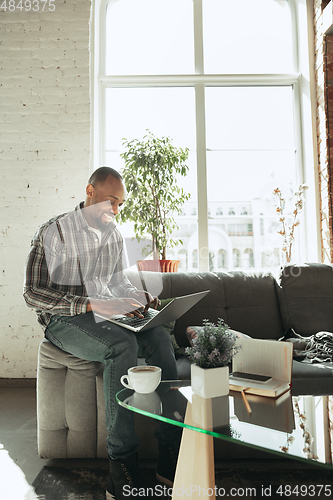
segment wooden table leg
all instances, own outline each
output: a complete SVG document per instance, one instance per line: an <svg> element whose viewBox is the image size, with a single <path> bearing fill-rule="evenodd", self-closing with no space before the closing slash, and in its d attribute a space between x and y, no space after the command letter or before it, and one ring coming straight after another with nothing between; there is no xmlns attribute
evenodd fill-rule
<svg viewBox="0 0 333 500"><path fill-rule="evenodd" d="M173 493L172 500L174 500L188 496L194 499L216 499L215 490L215 477L214 456L213 437L204 433L184 428L181 442L173 488ZM212 428L212 404L210 399L205 400L199 396L193 395L192 403L188 402L185 418L185 424L197 426L200 417L200 427L207 429Z"/></svg>

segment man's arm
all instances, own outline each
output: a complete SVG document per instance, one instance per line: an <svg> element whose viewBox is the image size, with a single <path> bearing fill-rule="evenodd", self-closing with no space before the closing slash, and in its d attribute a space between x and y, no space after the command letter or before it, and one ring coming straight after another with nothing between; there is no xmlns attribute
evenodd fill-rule
<svg viewBox="0 0 333 500"><path fill-rule="evenodd" d="M44 238L39 235L34 240L27 260L25 281L24 288L24 299L29 307L52 314L57 314L65 316L71 316L92 311L102 314L106 317L110 317L116 314L126 314L129 316L143 316L137 309L143 309L144 305L137 300L126 298L103 297L102 299L93 299L86 296L85 294L79 295L69 292L82 288L86 294L83 284L78 283L75 277L74 261L65 262L65 266L67 263L73 272L68 275L67 285L61 278L60 283L57 280L57 268L64 263L58 251L57 242L54 237L55 233L52 231L52 245L46 248ZM51 240L46 238L48 242Z"/></svg>
<svg viewBox="0 0 333 500"><path fill-rule="evenodd" d="M39 310L48 312L52 314L58 314L66 316L71 316L87 312L87 308L89 301L89 297L69 293L69 291L58 289L52 283L50 278L43 243L38 237L34 239L27 261L25 274L24 293L23 295L26 302L27 306Z"/></svg>

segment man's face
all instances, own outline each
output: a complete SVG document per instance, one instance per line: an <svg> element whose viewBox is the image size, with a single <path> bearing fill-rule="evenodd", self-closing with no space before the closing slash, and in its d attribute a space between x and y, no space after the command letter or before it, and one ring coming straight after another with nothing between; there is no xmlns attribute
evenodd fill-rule
<svg viewBox="0 0 333 500"><path fill-rule="evenodd" d="M104 183L96 183L94 187L90 184L86 188L87 198L85 206L89 209L84 211L87 220L90 226L94 227L102 231L105 231L115 215L116 215L123 204L125 200L125 190L122 182L109 175Z"/></svg>

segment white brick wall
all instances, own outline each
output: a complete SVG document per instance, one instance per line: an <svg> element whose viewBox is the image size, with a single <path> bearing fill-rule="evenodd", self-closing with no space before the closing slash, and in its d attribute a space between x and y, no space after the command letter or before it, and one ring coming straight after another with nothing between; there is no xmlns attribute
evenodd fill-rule
<svg viewBox="0 0 333 500"><path fill-rule="evenodd" d="M37 322L35 313L27 308L22 297L24 267L32 236L40 225L54 215L70 210L84 198L84 190L90 171L90 121L89 40L91 0L55 0L55 12L0 11L0 158L1 180L0 247L0 378L36 377L37 350L44 333Z"/></svg>

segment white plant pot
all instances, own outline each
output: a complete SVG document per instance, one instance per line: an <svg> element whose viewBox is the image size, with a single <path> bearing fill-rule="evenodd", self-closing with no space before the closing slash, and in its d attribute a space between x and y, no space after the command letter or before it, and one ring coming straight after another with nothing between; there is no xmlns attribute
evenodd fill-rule
<svg viewBox="0 0 333 500"><path fill-rule="evenodd" d="M191 387L193 392L204 398L212 398L227 395L229 392L229 366L214 368L209 368L205 369L193 364L191 366Z"/></svg>

